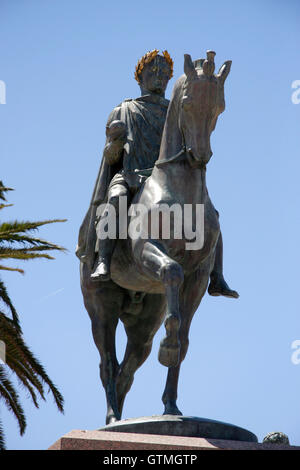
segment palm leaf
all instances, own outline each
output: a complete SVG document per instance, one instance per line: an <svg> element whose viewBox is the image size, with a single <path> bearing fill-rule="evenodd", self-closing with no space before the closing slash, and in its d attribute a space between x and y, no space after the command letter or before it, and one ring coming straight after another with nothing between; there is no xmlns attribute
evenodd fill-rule
<svg viewBox="0 0 300 470"><path fill-rule="evenodd" d="M35 222L23 221L5 222L1 224L0 225L0 239L2 235L6 235L23 232L34 231L38 229L41 226L52 223L60 222L64 222L68 219L53 219L51 220L41 221Z"/></svg>
<svg viewBox="0 0 300 470"><path fill-rule="evenodd" d="M0 450L5 450L5 440L4 433L2 425L2 423L0 420Z"/></svg>
<svg viewBox="0 0 300 470"><path fill-rule="evenodd" d="M55 402L59 410L63 413L63 405L64 401L62 396L48 376L43 367L30 350L25 343L21 335L15 329L13 322L4 313L0 314L0 338L6 343L6 363L18 377L18 372L21 363L24 368L20 372L25 371L25 378L31 382L33 386L37 389L42 399L44 399L44 394L43 387L40 381L41 380L48 386L52 393Z"/></svg>
<svg viewBox="0 0 300 470"><path fill-rule="evenodd" d="M26 244L30 245L30 248L36 247L35 248L39 247L41 249L56 249L62 251L66 251L66 249L61 246L39 238L31 237L23 235L15 234L16 233L4 235L6 234L0 234L0 246L4 241L10 244L13 244L18 243L22 245L26 245Z"/></svg>
<svg viewBox="0 0 300 470"><path fill-rule="evenodd" d="M8 191L12 191L14 189L10 188L4 186L2 181L0 181L0 199L4 200L5 202L6 200L6 199L4 195L4 193Z"/></svg>
<svg viewBox="0 0 300 470"><path fill-rule="evenodd" d="M18 272L22 274L24 274L24 270L17 268L13 268L1 265L0 266L0 270L14 271Z"/></svg>
<svg viewBox="0 0 300 470"><path fill-rule="evenodd" d="M44 394L43 387L32 367L28 364L27 353L24 349L24 343L18 331L16 331L14 324L11 319L2 313L0 316L0 339L6 344L6 365L16 374L18 379L29 392L36 407L38 407L35 393L30 383L36 388L42 398L45 399Z"/></svg>
<svg viewBox="0 0 300 470"><path fill-rule="evenodd" d="M12 315L12 316L15 326L19 332L21 331L21 327L20 327L18 315L14 306L13 305L6 288L3 282L0 279L0 298L4 304L8 307Z"/></svg>
<svg viewBox="0 0 300 470"><path fill-rule="evenodd" d="M29 249L15 249L11 250L7 249L3 252L2 253L0 249L0 259L19 259L24 261L32 259L40 258L51 259L51 260L56 259L48 254L38 253L33 252Z"/></svg>
<svg viewBox="0 0 300 470"><path fill-rule="evenodd" d="M41 398L45 401L45 397L43 392L43 388L41 383L34 375L31 370L30 372L18 361L14 358L11 352L6 354L6 363L16 375L19 382L23 387L25 389L28 391L33 403L36 408L40 408L38 403L37 398L34 387L37 387L37 383L42 390L42 393L40 393Z"/></svg>
<svg viewBox="0 0 300 470"><path fill-rule="evenodd" d="M4 284L0 279L0 298L8 310L8 316L0 310L0 339L5 342L6 352L6 367L14 374L18 382L29 394L34 404L38 408L38 397L45 400L44 388L46 384L52 393L55 403L59 410L63 412L64 399L47 374L44 368L26 344L23 338L18 316ZM61 246L36 237L32 237L30 233L36 231L40 227L47 224L65 221L67 219L53 219L34 222L26 221L16 221L4 222L0 224L0 259L18 259L23 261L42 258L55 259L45 251L55 250L66 251ZM0 365L0 397L17 419L21 435L25 432L26 421L23 409L20 402L19 396L13 384L8 377L6 370ZM0 199L6 202L5 193L11 190L0 181ZM0 270L25 272L18 268L13 268L0 264ZM0 449L4 449L4 435L0 422ZM0 209L7 207L11 204L0 203Z"/></svg>
<svg viewBox="0 0 300 470"><path fill-rule="evenodd" d="M26 427L26 420L23 409L19 400L19 396L14 387L12 383L8 378L7 374L3 366L0 365L0 396L4 401L9 410L13 413L18 422L20 432L21 436L24 432Z"/></svg>
<svg viewBox="0 0 300 470"><path fill-rule="evenodd" d="M0 206L0 210L4 208L13 206L13 204L5 204L1 203Z"/></svg>

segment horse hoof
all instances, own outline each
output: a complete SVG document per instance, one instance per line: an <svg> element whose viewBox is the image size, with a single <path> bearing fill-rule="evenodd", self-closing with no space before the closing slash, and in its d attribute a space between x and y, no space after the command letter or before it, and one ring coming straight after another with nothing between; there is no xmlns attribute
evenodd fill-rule
<svg viewBox="0 0 300 470"><path fill-rule="evenodd" d="M175 367L179 364L180 348L180 344L174 345L167 344L167 340L165 339L161 341L158 358L159 362L163 365L167 367Z"/></svg>
<svg viewBox="0 0 300 470"><path fill-rule="evenodd" d="M163 414L164 415L171 415L182 416L182 413L178 408L176 404L174 405L170 405L166 404L165 406L165 410Z"/></svg>
<svg viewBox="0 0 300 470"><path fill-rule="evenodd" d="M106 425L112 424L120 420L120 418L118 419L115 415L111 414L113 415L108 415L106 418Z"/></svg>
<svg viewBox="0 0 300 470"><path fill-rule="evenodd" d="M107 411L106 418L106 425L111 424L117 421L121 420L121 416L119 412L115 407L114 410L112 406L109 406Z"/></svg>

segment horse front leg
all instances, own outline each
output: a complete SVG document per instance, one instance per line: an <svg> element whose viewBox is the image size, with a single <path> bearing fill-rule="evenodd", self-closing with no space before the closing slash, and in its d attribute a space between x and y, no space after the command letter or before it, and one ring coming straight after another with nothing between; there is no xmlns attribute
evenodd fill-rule
<svg viewBox="0 0 300 470"><path fill-rule="evenodd" d="M173 415L182 415L182 412L178 409L177 404L177 397L178 383L181 364L185 358L188 348L189 343L187 326L185 321L185 317L183 317L183 321L181 325L179 336L181 347L180 351L179 364L175 367L169 367L168 372L165 389L163 393L162 399L164 406L164 415L170 414Z"/></svg>
<svg viewBox="0 0 300 470"><path fill-rule="evenodd" d="M197 309L206 290L209 278L208 273L208 269L202 269L192 274L185 280L180 292L180 298L179 302L182 319L179 335L179 339L181 344L179 363L176 367L169 367L166 384L162 399L165 408L163 414L182 415L176 404L177 400L178 381L181 364L187 353L189 342L188 336L191 323L194 314Z"/></svg>
<svg viewBox="0 0 300 470"><path fill-rule="evenodd" d="M179 363L180 349L180 343L178 333L180 328L181 320L179 305L179 291L184 279L184 275L182 266L167 255L165 248L161 244L148 241L144 244L141 258L143 266L149 276L161 281L165 288L166 300L167 304L164 324L166 331L166 337L161 341L158 358L160 363L167 367L174 367Z"/></svg>

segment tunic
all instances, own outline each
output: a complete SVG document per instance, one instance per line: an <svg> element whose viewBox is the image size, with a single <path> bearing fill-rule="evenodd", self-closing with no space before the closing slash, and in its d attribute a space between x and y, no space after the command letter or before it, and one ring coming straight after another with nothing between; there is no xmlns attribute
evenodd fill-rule
<svg viewBox="0 0 300 470"><path fill-rule="evenodd" d="M89 263L91 266L94 261L96 240L96 235L95 224L97 207L101 204L105 202L109 185L113 177L120 171L124 174L126 181L130 179L130 175L135 170L141 170L152 168L159 155L160 146L163 129L169 104L169 100L156 95L147 95L134 99L125 100L112 111L108 119L108 127L113 120L120 120L125 123L127 132L127 140L124 146L123 154L120 161L114 165L109 165L103 157L100 167L89 208L80 228L78 243L76 250L76 254L82 262Z"/></svg>

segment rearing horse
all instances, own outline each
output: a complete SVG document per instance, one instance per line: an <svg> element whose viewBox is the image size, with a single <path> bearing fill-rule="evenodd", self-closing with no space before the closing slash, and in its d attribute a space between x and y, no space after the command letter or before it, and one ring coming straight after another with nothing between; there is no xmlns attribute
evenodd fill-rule
<svg viewBox="0 0 300 470"><path fill-rule="evenodd" d="M132 204L140 204L147 209L143 220L145 225L151 220L153 207L159 208L175 204L183 210L186 204L195 206L201 204L204 210L204 238L201 248L187 250L188 239L184 236L180 239L174 236L174 222L171 226L171 236L167 239L162 236L163 226L159 227L159 237L154 239L142 236L118 240L111 264L111 281L94 283L90 277L93 267L81 262L81 284L85 305L91 319L94 340L101 356L100 375L107 399L107 411L106 424L120 419L125 397L133 382L135 372L150 354L153 338L164 320L166 335L160 344L159 361L168 368L167 382L162 399L165 406L164 414L181 414L176 404L180 366L187 352L189 328L194 314L206 291L210 274L214 265L216 247L220 231L217 213L209 197L206 186L206 166L211 157L210 136L215 127L218 116L225 110L224 83L231 66L231 61L225 62L218 73L214 74L214 51L208 51L206 60L201 59L193 63L189 55L185 55L184 74L175 83L164 128L159 156L152 173L133 199ZM123 321L128 340L123 362L119 364L116 357L115 344L115 333L119 319ZM196 216L193 212L192 227L196 226Z"/></svg>

